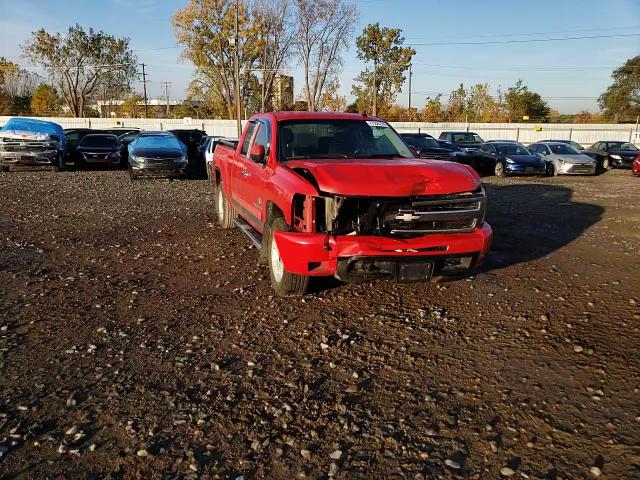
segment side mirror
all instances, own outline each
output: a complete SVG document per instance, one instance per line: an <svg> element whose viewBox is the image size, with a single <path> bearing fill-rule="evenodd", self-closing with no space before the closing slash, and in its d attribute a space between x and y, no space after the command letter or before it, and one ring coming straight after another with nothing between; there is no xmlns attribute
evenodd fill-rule
<svg viewBox="0 0 640 480"><path fill-rule="evenodd" d="M250 152L250 158L255 162L260 164L264 164L265 162L265 147L262 145L255 145L255 144L251 147Z"/></svg>

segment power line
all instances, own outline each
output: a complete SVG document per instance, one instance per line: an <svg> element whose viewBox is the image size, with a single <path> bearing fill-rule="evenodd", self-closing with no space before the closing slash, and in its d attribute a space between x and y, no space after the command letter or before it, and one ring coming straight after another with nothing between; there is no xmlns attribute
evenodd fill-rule
<svg viewBox="0 0 640 480"><path fill-rule="evenodd" d="M406 46L451 46L474 45L510 44L531 43L565 41L606 38L615 38L640 36L640 33L632 33L628 34L598 35L593 35L570 37L547 38L537 39L521 39L503 40L476 42L444 42L422 43L407 43Z"/></svg>

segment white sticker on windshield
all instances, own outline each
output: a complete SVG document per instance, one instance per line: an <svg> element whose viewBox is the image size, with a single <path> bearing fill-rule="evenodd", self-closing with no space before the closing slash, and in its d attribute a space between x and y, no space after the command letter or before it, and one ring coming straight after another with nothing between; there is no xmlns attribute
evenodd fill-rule
<svg viewBox="0 0 640 480"><path fill-rule="evenodd" d="M366 121L367 124L372 127L388 127L388 124L384 123L386 122L378 121Z"/></svg>

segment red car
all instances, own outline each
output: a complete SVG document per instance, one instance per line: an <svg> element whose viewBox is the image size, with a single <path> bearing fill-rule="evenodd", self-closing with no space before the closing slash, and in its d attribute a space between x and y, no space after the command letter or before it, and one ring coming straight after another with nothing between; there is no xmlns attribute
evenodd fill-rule
<svg viewBox="0 0 640 480"><path fill-rule="evenodd" d="M632 165L632 175L636 176L640 176L640 154L634 161Z"/></svg>
<svg viewBox="0 0 640 480"><path fill-rule="evenodd" d="M213 179L219 223L225 228L239 227L252 240L268 263L273 287L281 295L305 293L311 276L333 276L347 283L379 278L407 281L429 280L433 276L458 275L483 261L492 243L492 230L485 220L486 198L478 176L470 167L446 161L439 162L417 159L393 128L380 119L363 115L308 112L279 112L254 115L248 122L239 142L220 142L214 153Z"/></svg>

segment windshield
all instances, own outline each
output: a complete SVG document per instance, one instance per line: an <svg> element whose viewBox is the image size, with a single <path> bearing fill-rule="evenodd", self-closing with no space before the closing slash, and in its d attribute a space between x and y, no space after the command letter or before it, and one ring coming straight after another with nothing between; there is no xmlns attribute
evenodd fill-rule
<svg viewBox="0 0 640 480"><path fill-rule="evenodd" d="M521 144L515 143L511 144L497 145L496 147L499 154L506 155L530 155L530 152Z"/></svg>
<svg viewBox="0 0 640 480"><path fill-rule="evenodd" d="M638 149L635 145L625 142L618 142L614 143L610 143L610 150L629 151L637 151Z"/></svg>
<svg viewBox="0 0 640 480"><path fill-rule="evenodd" d="M79 146L88 147L113 147L117 146L117 137L110 135L89 135L84 137Z"/></svg>
<svg viewBox="0 0 640 480"><path fill-rule="evenodd" d="M478 135L474 133L468 132L461 133L456 133L452 134L452 140L455 142L477 142L481 143L483 142L482 138Z"/></svg>
<svg viewBox="0 0 640 480"><path fill-rule="evenodd" d="M413 154L396 132L387 123L380 121L354 120L331 120L310 119L281 122L279 126L279 157L281 161L285 161L300 158L360 158L393 157L414 158Z"/></svg>
<svg viewBox="0 0 640 480"><path fill-rule="evenodd" d="M151 148L174 149L183 149L182 144L173 136L147 136L139 137L135 144L135 148Z"/></svg>
<svg viewBox="0 0 640 480"><path fill-rule="evenodd" d="M570 145L566 144L552 144L548 146L554 154L576 155L581 154L575 148Z"/></svg>
<svg viewBox="0 0 640 480"><path fill-rule="evenodd" d="M422 136L403 136L406 143L410 145L420 149L425 148L429 148L440 147L440 144L434 139L430 137Z"/></svg>

